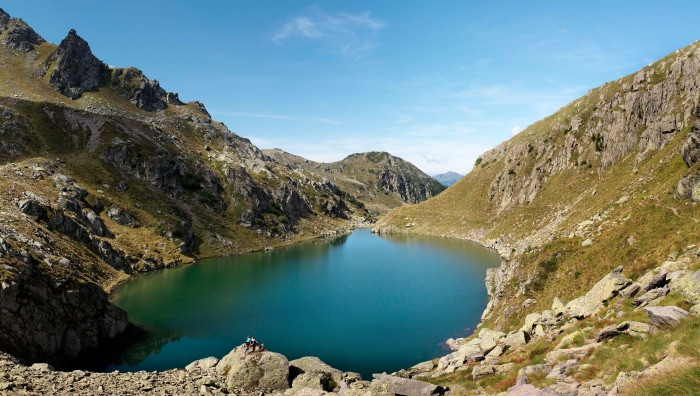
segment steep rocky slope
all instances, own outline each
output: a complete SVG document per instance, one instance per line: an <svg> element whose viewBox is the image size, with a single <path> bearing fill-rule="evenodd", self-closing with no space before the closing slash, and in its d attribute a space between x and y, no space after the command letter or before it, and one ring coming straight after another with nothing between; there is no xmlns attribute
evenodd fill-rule
<svg viewBox="0 0 700 396"><path fill-rule="evenodd" d="M47 43L22 20L12 18L0 9L0 235L0 349L30 361L45 361L60 367L74 366L104 343L123 333L128 326L126 315L107 299L110 287L134 274L192 262L197 257L247 252L341 232L371 221L372 216L358 197L319 174L283 166L214 119L200 102L186 103L135 68L110 68L95 56L87 42L72 29L59 45Z"/></svg>
<svg viewBox="0 0 700 396"><path fill-rule="evenodd" d="M436 195L443 191L444 187L409 162L385 152L372 152L351 154L342 160L331 163L318 163L283 151L279 149L269 149L262 152L293 170L299 169L315 173L331 181L336 185L356 196L374 215L385 214L389 209L409 203L418 203Z"/></svg>
<svg viewBox="0 0 700 396"><path fill-rule="evenodd" d="M565 304L583 295L607 273L619 266L625 277L634 280L683 254L691 270L698 270L698 256L690 254L700 241L700 210L698 206L700 184L699 143L700 127L700 42L695 42L630 75L608 83L595 89L481 156L470 173L440 195L419 204L395 209L380 221L376 232L402 232L432 234L473 240L497 250L505 258L500 268L488 272L487 285L491 298L481 325L505 332L518 330L532 313L552 309L553 299ZM676 296L658 304L667 305L688 299ZM590 375L604 377L599 368L589 369ZM644 352L630 348L626 353L633 357ZM691 287L700 288L700 282L690 281ZM607 367L611 372L621 367ZM605 321L602 315L595 320Z"/></svg>

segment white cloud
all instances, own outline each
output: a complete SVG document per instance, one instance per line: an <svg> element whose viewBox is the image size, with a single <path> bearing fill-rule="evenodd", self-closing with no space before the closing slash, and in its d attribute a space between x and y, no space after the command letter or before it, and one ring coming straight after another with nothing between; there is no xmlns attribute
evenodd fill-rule
<svg viewBox="0 0 700 396"><path fill-rule="evenodd" d="M291 21L284 25L280 31L273 36L273 41L280 43L286 39L297 35L309 38L314 38L322 35L315 22L306 17L294 17Z"/></svg>
<svg viewBox="0 0 700 396"><path fill-rule="evenodd" d="M366 55L376 47L375 40L377 32L386 26L384 22L375 18L368 12L358 14L340 13L330 15L316 9L309 15L295 17L281 27L272 37L272 41L280 45L300 39L311 40L347 58L358 59Z"/></svg>
<svg viewBox="0 0 700 396"><path fill-rule="evenodd" d="M521 127L516 125L511 128L511 134L513 135L517 135L520 131L521 133L522 129Z"/></svg>

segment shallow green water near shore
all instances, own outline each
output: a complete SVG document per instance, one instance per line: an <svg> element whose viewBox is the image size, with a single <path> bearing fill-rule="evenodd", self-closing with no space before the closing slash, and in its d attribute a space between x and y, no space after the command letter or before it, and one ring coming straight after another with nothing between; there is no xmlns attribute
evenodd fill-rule
<svg viewBox="0 0 700 396"><path fill-rule="evenodd" d="M143 276L120 286L113 296L115 303L127 311L132 322L146 330L147 336L130 346L107 370L155 370L182 367L194 360L209 356L221 357L250 335L265 343L268 349L284 354L290 359L312 355L343 371L355 371L370 379L373 372L391 372L445 354L446 348L443 343L446 338L467 335L476 326L487 301L484 280L486 269L498 265L498 258L487 250L467 242L441 238L415 237L378 237L365 229L330 241L308 243L271 251L231 257L203 260L192 266L166 270Z"/></svg>

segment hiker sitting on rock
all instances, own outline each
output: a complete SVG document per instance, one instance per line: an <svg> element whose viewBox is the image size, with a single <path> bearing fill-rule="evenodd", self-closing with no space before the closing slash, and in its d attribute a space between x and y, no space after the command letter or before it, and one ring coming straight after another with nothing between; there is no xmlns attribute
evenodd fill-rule
<svg viewBox="0 0 700 396"><path fill-rule="evenodd" d="M245 350L248 351L248 350L251 346L251 338L252 337L248 336L244 344L245 346Z"/></svg>

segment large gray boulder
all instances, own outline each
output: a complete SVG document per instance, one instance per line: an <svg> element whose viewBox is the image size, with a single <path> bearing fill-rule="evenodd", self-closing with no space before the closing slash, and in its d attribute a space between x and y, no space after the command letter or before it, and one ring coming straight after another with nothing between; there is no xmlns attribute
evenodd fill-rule
<svg viewBox="0 0 700 396"><path fill-rule="evenodd" d="M610 300L615 296L623 289L632 282L623 276L622 271L622 267L618 267L595 284L585 295L571 301L566 306L566 312L570 317L580 319L587 317L595 313L602 307L605 302Z"/></svg>
<svg viewBox="0 0 700 396"><path fill-rule="evenodd" d="M335 386L340 384L343 379L343 372L330 366L317 357L309 356L290 361L289 364L290 380L294 382L299 375L306 374L314 374L314 384L318 373L319 374L328 378L325 382L324 390L332 390Z"/></svg>
<svg viewBox="0 0 700 396"><path fill-rule="evenodd" d="M225 376L227 385L231 388L237 388L247 390L261 389L282 390L289 388L289 382L288 378L289 370L289 363L286 357L278 353L270 352L246 352L245 346L239 346L222 358L216 366L216 371L221 375Z"/></svg>
<svg viewBox="0 0 700 396"><path fill-rule="evenodd" d="M688 274L670 283L670 287L671 291L678 292L691 304L700 304L700 270L693 273Z"/></svg>
<svg viewBox="0 0 700 396"><path fill-rule="evenodd" d="M508 363L504 364L498 365L493 365L483 364L474 366L472 370L472 376L475 380L482 377L490 375L506 373L512 369L514 365L513 363Z"/></svg>
<svg viewBox="0 0 700 396"><path fill-rule="evenodd" d="M420 381L393 376L385 374L375 374L372 376L376 379L373 382L385 384L387 391L398 395L413 396L443 395L445 391L443 387L429 383Z"/></svg>
<svg viewBox="0 0 700 396"><path fill-rule="evenodd" d="M651 324L657 327L670 326L676 325L680 320L688 316L688 312L676 306L653 306L644 309L649 317Z"/></svg>
<svg viewBox="0 0 700 396"><path fill-rule="evenodd" d="M626 321L621 323L608 326L599 331L596 336L596 341L599 342L603 340L613 338L622 334L628 334L635 337L645 338L651 331L651 326L645 323L633 321Z"/></svg>

